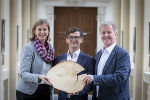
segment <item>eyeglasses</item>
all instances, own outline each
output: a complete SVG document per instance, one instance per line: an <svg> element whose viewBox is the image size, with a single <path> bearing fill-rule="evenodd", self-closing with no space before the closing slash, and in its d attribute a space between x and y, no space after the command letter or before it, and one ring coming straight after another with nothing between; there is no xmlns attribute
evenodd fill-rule
<svg viewBox="0 0 150 100"><path fill-rule="evenodd" d="M78 39L82 38L82 36L68 36L66 37L70 40L76 39L74 40L80 40Z"/></svg>

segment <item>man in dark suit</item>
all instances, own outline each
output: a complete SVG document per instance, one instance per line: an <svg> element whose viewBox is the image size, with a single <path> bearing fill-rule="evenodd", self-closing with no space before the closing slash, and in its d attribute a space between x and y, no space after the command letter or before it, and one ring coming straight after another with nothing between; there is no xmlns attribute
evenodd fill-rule
<svg viewBox="0 0 150 100"><path fill-rule="evenodd" d="M65 33L66 37L66 43L68 44L69 48L68 52L59 56L56 57L56 63L58 63L64 60L68 60L76 62L82 66L83 66L87 74L94 74L95 60L94 58L80 51L80 45L83 41L83 34L80 29L75 27L76 28L71 28ZM58 93L58 100L67 100L65 99L69 98L69 100L88 100L88 91L89 93L92 89L91 90L91 85L86 85L83 89L83 90L75 94L68 94L64 92L60 91Z"/></svg>
<svg viewBox="0 0 150 100"><path fill-rule="evenodd" d="M116 44L117 30L117 26L113 23L109 21L105 21L107 22L102 23L100 27L101 36L102 42L103 40L104 45L103 49L98 52L96 56L95 75L88 75L88 76L82 80L88 84L90 83L94 85L93 94L93 100L130 100L129 89L129 79L131 67L130 63L130 59L129 55L127 51L120 47Z"/></svg>

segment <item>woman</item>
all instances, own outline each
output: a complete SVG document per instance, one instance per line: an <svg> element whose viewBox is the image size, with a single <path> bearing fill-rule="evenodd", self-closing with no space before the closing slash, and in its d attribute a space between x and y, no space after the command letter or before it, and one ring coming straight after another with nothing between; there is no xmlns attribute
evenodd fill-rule
<svg viewBox="0 0 150 100"><path fill-rule="evenodd" d="M50 27L48 22L44 19L40 19L40 20L36 22L33 26L32 31L32 37L30 38L31 42L26 45L23 49L21 54L20 69L20 78L17 85L16 90L16 94L17 100L50 100L51 94L51 87L47 77L46 76L47 73L50 68L51 68L52 62L54 59L54 53L53 49L48 41L49 39L50 31Z"/></svg>

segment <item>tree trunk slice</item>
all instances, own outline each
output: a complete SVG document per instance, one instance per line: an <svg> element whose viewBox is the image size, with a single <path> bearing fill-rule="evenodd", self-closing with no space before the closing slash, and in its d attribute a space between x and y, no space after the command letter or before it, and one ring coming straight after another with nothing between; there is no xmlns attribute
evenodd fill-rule
<svg viewBox="0 0 150 100"><path fill-rule="evenodd" d="M85 84L86 83L82 83L84 82L82 81L84 77L86 77L87 74L84 74L78 75L78 79L77 76L77 74L82 71L85 70L82 66L72 61L63 61L53 67L48 71L47 76L49 78L49 82L51 83L53 87L59 90L69 93L76 93L80 91L84 88Z"/></svg>

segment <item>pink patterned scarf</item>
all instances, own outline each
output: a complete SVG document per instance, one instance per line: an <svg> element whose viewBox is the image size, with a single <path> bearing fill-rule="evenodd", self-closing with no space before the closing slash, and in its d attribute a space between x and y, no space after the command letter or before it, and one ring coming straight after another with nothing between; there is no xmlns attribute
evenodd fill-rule
<svg viewBox="0 0 150 100"><path fill-rule="evenodd" d="M46 42L45 45L47 52L47 54L43 48L41 43L39 39L37 38L35 38L33 42L34 44L34 46L36 50L41 57L44 61L45 62L48 64L52 61L54 60L54 52L52 47L49 42Z"/></svg>

